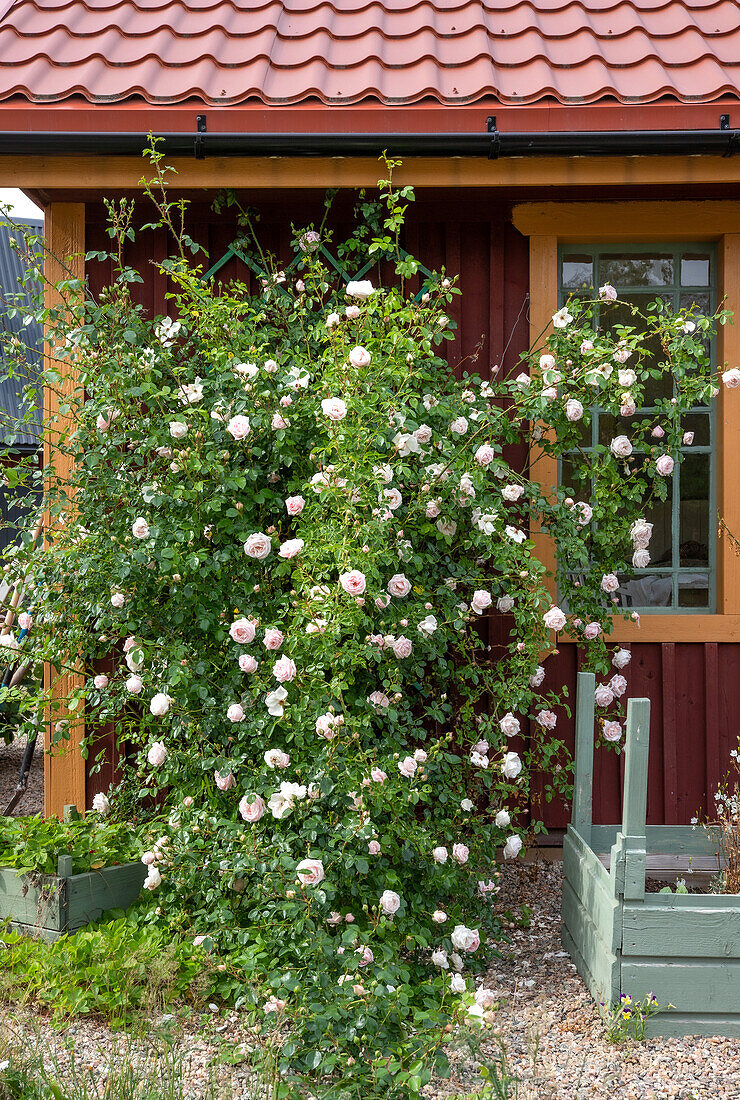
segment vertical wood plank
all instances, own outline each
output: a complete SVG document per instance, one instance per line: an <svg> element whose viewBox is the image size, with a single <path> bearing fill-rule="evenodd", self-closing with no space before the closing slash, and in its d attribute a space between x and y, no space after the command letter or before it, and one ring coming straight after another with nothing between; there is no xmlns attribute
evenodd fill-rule
<svg viewBox="0 0 740 1100"><path fill-rule="evenodd" d="M503 368L504 328L504 289L506 281L503 218L492 218L489 228L489 278L488 282L489 308L488 377L492 376L495 367Z"/></svg>
<svg viewBox="0 0 740 1100"><path fill-rule="evenodd" d="M664 810L664 824L678 824L677 810L678 784L676 698L676 667L675 642L661 644L663 724Z"/></svg>
<svg viewBox="0 0 740 1100"><path fill-rule="evenodd" d="M45 796L44 801L45 815L61 817L65 805L73 803L82 811L85 807L85 763L81 755L81 743L84 736L84 715L80 709L71 713L59 707L50 711L45 727L45 751L44 762ZM45 210L45 241L46 245L45 276L47 283L45 302L47 308L59 307L63 300L52 284L64 278L84 278L85 226L85 205L81 203L53 203ZM52 700L60 700L82 685L85 677L77 671L64 672L60 677L47 664L44 677L46 690L52 692ZM57 393L46 389L44 401L45 420L58 411L59 397L73 393L78 381L74 365L67 359L63 378ZM72 472L71 459L65 455L53 453L50 439L44 436L44 464L53 462L56 476L64 478ZM56 723L63 719L69 722L69 738L52 747L52 737Z"/></svg>
<svg viewBox="0 0 740 1100"><path fill-rule="evenodd" d="M718 513L735 537L740 539L740 495L737 491L737 472L740 461L740 404L732 391L727 392L722 385L717 399L718 451ZM726 306L735 312L735 325L729 324L720 328L718 343L718 364L721 370L724 363L731 367L740 366L740 325L737 319L740 312L740 233L729 233L720 238L718 250L719 261L720 295L726 297ZM718 539L718 612L726 614L740 613L740 559L726 534Z"/></svg>
<svg viewBox="0 0 740 1100"><path fill-rule="evenodd" d="M534 346L549 329L552 315L557 311L557 237L553 235L535 235L530 238L529 284L530 288L530 345ZM534 442L530 448L529 461L531 476L539 480L545 493L557 487L557 460L543 453ZM554 541L546 532L533 531L530 536L535 545L534 553L545 566L551 575L547 579L552 599L556 600L555 566L556 558Z"/></svg>
<svg viewBox="0 0 740 1100"><path fill-rule="evenodd" d="M717 643L704 643L705 689L706 773L706 800L703 809L706 813L713 802L713 795L722 776L722 765L720 751L719 684L719 659Z"/></svg>
<svg viewBox="0 0 740 1100"><path fill-rule="evenodd" d="M593 799L593 761L594 753L595 677L593 673L579 672L577 676L575 767L575 774L572 821L574 826L583 838L590 843Z"/></svg>
<svg viewBox="0 0 740 1100"><path fill-rule="evenodd" d="M627 713L624 790L623 801L622 829L612 850L614 862L614 883L620 883L625 899L640 900L645 896L646 847L646 812L648 777L650 708L649 699L629 699ZM623 876L619 874L616 865L619 859L623 860L624 871Z"/></svg>

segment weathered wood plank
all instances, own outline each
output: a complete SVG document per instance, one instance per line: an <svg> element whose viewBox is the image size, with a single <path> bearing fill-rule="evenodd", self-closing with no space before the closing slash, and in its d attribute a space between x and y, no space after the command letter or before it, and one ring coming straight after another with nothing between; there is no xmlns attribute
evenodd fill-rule
<svg viewBox="0 0 740 1100"><path fill-rule="evenodd" d="M646 830L647 854L674 854L704 856L716 856L718 849L718 832L715 826L708 829L688 825L647 825ZM608 853L615 841L619 826L615 825L593 825L591 839L593 851L600 853Z"/></svg>
<svg viewBox="0 0 740 1100"><path fill-rule="evenodd" d="M740 906L737 898L732 898L733 905L725 907L703 907L700 898L694 897L694 906L644 905L625 903L623 914L622 952L626 962L626 956L653 956L657 959L677 957L687 959L695 958L740 959ZM661 895L669 902L674 895Z"/></svg>
<svg viewBox="0 0 740 1100"><path fill-rule="evenodd" d="M727 959L722 961L694 960L637 959L632 957L622 960L621 979L622 991L639 1000L653 991L660 1004L673 1004L678 1011L691 1014L706 1010L707 1013L736 1014L740 1020L740 959Z"/></svg>
<svg viewBox="0 0 740 1100"><path fill-rule="evenodd" d="M599 1001L612 1001L619 998L619 958L608 946L613 939L612 928L605 928L596 924L566 880L563 885L562 913L563 917L563 936L567 936L575 950L568 949L577 968L592 994ZM617 924L617 915L615 911L613 926Z"/></svg>
<svg viewBox="0 0 740 1100"><path fill-rule="evenodd" d="M740 1016L733 1016L695 1012L682 1012L669 1011L661 1013L647 1021L646 1031L649 1036L679 1037L696 1035L713 1036L740 1037Z"/></svg>
<svg viewBox="0 0 740 1100"><path fill-rule="evenodd" d="M567 886L587 913L603 941L605 950L614 955L619 948L621 939L621 922L618 917L619 903L614 895L610 877L594 855L576 834L569 830L564 841L564 898Z"/></svg>
<svg viewBox="0 0 740 1100"><path fill-rule="evenodd" d="M29 925L43 926L60 931L64 925L63 904L65 891L61 881L54 876L41 876L39 886L32 885L26 875L20 875L12 868L0 868L0 916Z"/></svg>
<svg viewBox="0 0 740 1100"><path fill-rule="evenodd" d="M98 918L105 911L112 908L126 908L134 902L139 895L148 869L142 863L130 863L118 866L104 868L96 872L76 875L67 880L67 927L71 930Z"/></svg>
<svg viewBox="0 0 740 1100"><path fill-rule="evenodd" d="M582 837L589 840L592 821L593 776L594 741L595 687L595 674L578 672L577 677L575 767L572 821L574 827Z"/></svg>

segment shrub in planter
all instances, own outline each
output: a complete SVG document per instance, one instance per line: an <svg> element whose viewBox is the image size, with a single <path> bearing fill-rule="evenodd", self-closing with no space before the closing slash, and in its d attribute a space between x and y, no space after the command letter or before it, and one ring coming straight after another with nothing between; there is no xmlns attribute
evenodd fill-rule
<svg viewBox="0 0 740 1100"><path fill-rule="evenodd" d="M529 353L516 378L453 378L437 348L453 334L448 312L458 289L454 277L433 274L418 299L406 289L419 264L397 248L404 206L414 196L385 180L379 207L365 203L358 232L336 251L349 264L375 255L396 267L391 281L338 279L320 246L332 243L326 228L295 231L296 266L286 274L263 257L265 278L257 296L238 283L220 289L204 282L186 237L163 267L173 286L171 316L150 319L130 301L129 285L139 277L120 259L132 212L114 210L116 281L97 302L72 286L68 311L48 317L60 366L46 375L50 385L72 363L81 380L56 422L59 449L75 456L72 491L46 470L53 527L48 548L32 560L40 597L28 648L57 664L119 654L113 675L89 677L82 692L89 717L111 723L140 752L127 786L141 799L158 793L171 815L163 835L145 838L152 921L211 942L239 971L225 970L222 989L291 1026L281 1052L285 1073L325 1075L330 1095L408 1094L426 1080L442 1034L502 933L489 896L495 889L495 852L513 859L521 848L531 771L546 769L565 790L568 769L553 710L563 694L544 662L558 631L569 629L607 678L614 673L605 644L615 586L651 536L644 512L653 496L664 498L682 434L681 415L716 386L705 347L714 320L672 315L660 306L613 332L597 326L599 301L576 301L554 316L554 332ZM553 492L508 461L508 446L536 439L549 455L574 450L595 400L625 422L612 441L573 463L592 493L577 497L567 485ZM664 436L657 446L646 421L629 418L621 369L630 360L629 397L638 408L650 373L672 369L678 398L659 404ZM532 534L545 530L560 546L561 606L553 606ZM485 650L485 621L489 615L509 615L510 641L494 664ZM174 204L152 192L163 224L173 225ZM621 690L615 680L599 697L602 717ZM617 742L621 728L613 714L604 737ZM669 366L649 358L657 336Z"/></svg>

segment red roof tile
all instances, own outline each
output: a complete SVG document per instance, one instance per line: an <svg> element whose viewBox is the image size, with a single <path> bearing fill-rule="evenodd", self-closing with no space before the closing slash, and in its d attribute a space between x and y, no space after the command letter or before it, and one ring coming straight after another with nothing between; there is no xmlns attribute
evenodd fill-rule
<svg viewBox="0 0 740 1100"><path fill-rule="evenodd" d="M137 97L159 105L194 98L212 105L257 101L276 106L313 99L330 104L349 104L372 99L388 104L410 104L428 98L450 105L492 98L506 104L532 103L547 98L564 103L587 103L610 97L624 103L649 102L665 96L684 101L707 102L726 94L737 96L740 85L740 4L732 0L507 0L494 4L479 0L349 0L335 5L321 0L209 0L0 0L0 98L21 97L41 104L79 96L92 103L111 103Z"/></svg>

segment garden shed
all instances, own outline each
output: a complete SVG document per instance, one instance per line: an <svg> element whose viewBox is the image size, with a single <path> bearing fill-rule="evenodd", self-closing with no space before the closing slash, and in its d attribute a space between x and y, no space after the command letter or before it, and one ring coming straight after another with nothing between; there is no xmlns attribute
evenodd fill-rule
<svg viewBox="0 0 740 1100"><path fill-rule="evenodd" d="M81 277L84 252L105 247L105 197L136 196L145 167L141 157L149 132L164 136L167 161L177 169L175 188L191 201L189 217L214 262L224 256L238 229L210 208L218 189L229 186L260 213L263 239L279 255L288 249L292 224L307 224L320 214L325 188L371 188L379 176L378 155L385 150L404 159L397 178L414 186L418 196L407 222L405 246L429 267L443 267L461 277L451 362L482 374L514 370L519 355L575 287L609 281L634 300L653 295L713 310L722 299L737 313L740 303L740 11L733 2L647 0L486 4L483 0L324 5L272 2L245 7L205 8L187 4L54 3L49 0L0 1L0 184L21 188L45 209L48 247L57 255L71 256ZM695 448L668 501L653 517L660 545L651 570L622 586L621 603L640 614L639 624L617 619L612 639L632 650L628 694L652 700L648 823L684 824L708 803L737 735L740 709L740 562L728 533L740 536L740 501L736 474L740 452L740 411L720 394L715 406L694 411ZM83 807L110 782L112 765L91 776L73 741L70 751L46 758L46 809L58 814L67 802ZM620 758L611 755L595 769L594 822L620 819ZM142 270L165 253L165 239L154 232L139 236L128 259ZM154 272L137 291L152 313L167 313L165 279ZM576 644L563 636L555 661L573 693L580 660ZM725 328L716 349L717 361L740 365L740 325ZM562 829L569 817L565 806L538 807L549 827ZM93 291L103 286L108 273L99 264L88 269ZM503 626L493 617L488 627L492 647ZM236 275L240 263L233 256L221 273ZM554 462L546 475L554 485L559 475ZM554 562L554 547L543 545L545 560Z"/></svg>

